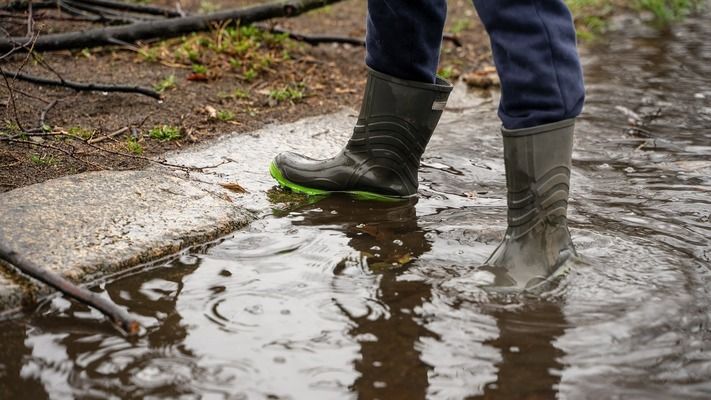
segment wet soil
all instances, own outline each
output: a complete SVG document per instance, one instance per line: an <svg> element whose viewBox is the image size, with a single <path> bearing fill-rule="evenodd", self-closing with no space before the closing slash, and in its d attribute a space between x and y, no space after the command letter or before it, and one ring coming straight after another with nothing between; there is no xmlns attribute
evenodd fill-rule
<svg viewBox="0 0 711 400"><path fill-rule="evenodd" d="M84 82L121 83L153 87L171 75L175 76L175 87L165 90L163 102L135 94L74 92L70 90L42 87L22 82L13 82L16 106L12 106L5 84L0 85L1 130L15 124L15 109L21 126L27 129L39 126L40 115L50 101L59 101L47 112L45 124L56 131L81 130L82 134L100 138L125 127L135 128L91 147L78 140L37 139L34 143L0 143L0 192L65 175L100 169L132 169L145 167L149 162L141 157L152 157L193 144L211 140L223 134L248 132L274 121L288 122L307 116L332 112L344 106L356 107L365 81L364 49L347 45L324 44L314 47L301 43L290 42L283 46L290 54L289 60L278 60L251 80L223 66L211 68L208 81L190 81L194 76L190 63L167 60L149 61L129 46L43 54L42 58L66 79ZM453 78L465 72L489 65L488 41L470 3L464 0L450 1L447 31L456 32L463 45L456 48L450 41L443 44L442 68ZM269 23L294 32L338 35L362 38L365 34L365 2L350 0L292 19L273 20ZM216 2L187 1L182 5L186 11L195 12L250 5L260 1L225 0ZM163 125L178 127L182 136L179 140L163 141L150 138L149 129ZM40 19L37 23L47 31L59 32L90 26L84 23ZM305 98L298 100L277 102L269 96L270 91L297 86ZM25 34L25 19L10 19L0 16L4 27L14 34ZM24 72L44 76L52 75L31 59L24 68ZM172 52L180 48L181 38L163 43L151 43L147 49L165 47ZM24 55L3 61L3 68L18 68L24 61ZM229 122L210 115L209 108L233 114ZM138 143L141 149L137 154L131 152L128 140ZM175 2L155 2L172 8ZM216 59L212 64L226 63L226 59ZM249 95L232 96L235 92ZM259 55L269 51L261 48Z"/></svg>

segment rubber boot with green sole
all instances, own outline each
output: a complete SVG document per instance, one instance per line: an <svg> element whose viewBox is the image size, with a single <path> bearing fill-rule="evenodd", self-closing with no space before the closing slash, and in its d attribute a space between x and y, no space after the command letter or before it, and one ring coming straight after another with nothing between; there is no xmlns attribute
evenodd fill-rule
<svg viewBox="0 0 711 400"><path fill-rule="evenodd" d="M317 160L291 152L278 154L270 166L270 172L280 185L308 195L324 195L332 193L345 193L368 199L396 200L416 195L418 186L418 169L421 157L440 118L453 85L437 77L435 84L403 80L372 70L368 70L368 78L359 116L351 137L344 149L334 157L326 160Z"/></svg>
<svg viewBox="0 0 711 400"><path fill-rule="evenodd" d="M534 291L542 288L564 272L571 261L578 259L567 225L567 214L573 142L574 120L570 119L531 128L512 130L502 129L507 186L508 226L504 239L481 268L495 274L493 288L508 291Z"/></svg>

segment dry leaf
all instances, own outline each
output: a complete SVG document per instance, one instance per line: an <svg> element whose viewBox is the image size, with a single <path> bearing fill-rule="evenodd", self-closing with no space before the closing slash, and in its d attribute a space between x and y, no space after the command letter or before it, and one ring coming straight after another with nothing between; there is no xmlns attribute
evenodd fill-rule
<svg viewBox="0 0 711 400"><path fill-rule="evenodd" d="M193 73L189 75L185 78L189 81L207 82L209 80L207 74L201 73Z"/></svg>
<svg viewBox="0 0 711 400"><path fill-rule="evenodd" d="M249 193L242 186L237 183L220 183L221 186L231 191L238 193Z"/></svg>
<svg viewBox="0 0 711 400"><path fill-rule="evenodd" d="M211 119L216 119L217 117L217 110L213 107L208 105L204 107L205 111Z"/></svg>

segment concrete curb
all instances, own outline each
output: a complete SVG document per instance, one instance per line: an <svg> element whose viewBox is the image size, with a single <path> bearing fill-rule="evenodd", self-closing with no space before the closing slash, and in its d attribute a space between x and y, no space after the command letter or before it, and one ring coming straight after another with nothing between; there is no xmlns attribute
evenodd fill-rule
<svg viewBox="0 0 711 400"><path fill-rule="evenodd" d="M254 215L232 201L227 192L220 187L178 177L168 171L146 170L142 171L99 171L64 177L0 194L0 241L52 271L58 273L75 282L86 283L101 277L173 254L184 248L213 240L245 225L254 219ZM4 264L0 269L0 312L6 312L36 302L38 298L53 292L50 288L30 280Z"/></svg>

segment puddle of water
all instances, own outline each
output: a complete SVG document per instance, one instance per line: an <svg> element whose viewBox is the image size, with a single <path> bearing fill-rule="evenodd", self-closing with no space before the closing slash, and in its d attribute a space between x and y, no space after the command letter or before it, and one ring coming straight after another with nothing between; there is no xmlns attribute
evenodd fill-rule
<svg viewBox="0 0 711 400"><path fill-rule="evenodd" d="M542 299L502 301L476 289L477 281L487 279L472 270L490 254L505 229L504 177L494 100L457 95L452 103L458 111L446 113L424 159L420 202L392 205L334 197L288 209L272 210L263 193L273 184L263 168L274 153L291 146L317 156L331 154L342 142L353 119L343 113L298 124L289 131L276 127L254 135L228 139L196 155L177 155L175 161L217 159L233 154L241 157L200 179L219 182L236 176L252 194L236 200L263 213L264 217L203 252L187 254L151 270L126 276L101 286L112 299L140 317L147 334L132 343L116 336L97 313L57 296L41 305L35 313L0 323L0 392L3 398L139 398L487 398L508 399L576 398L711 398L710 264L711 118L711 25L707 14L661 32L634 26L585 56L589 101L577 131L570 213L573 239L589 264L573 271L555 292Z"/></svg>

